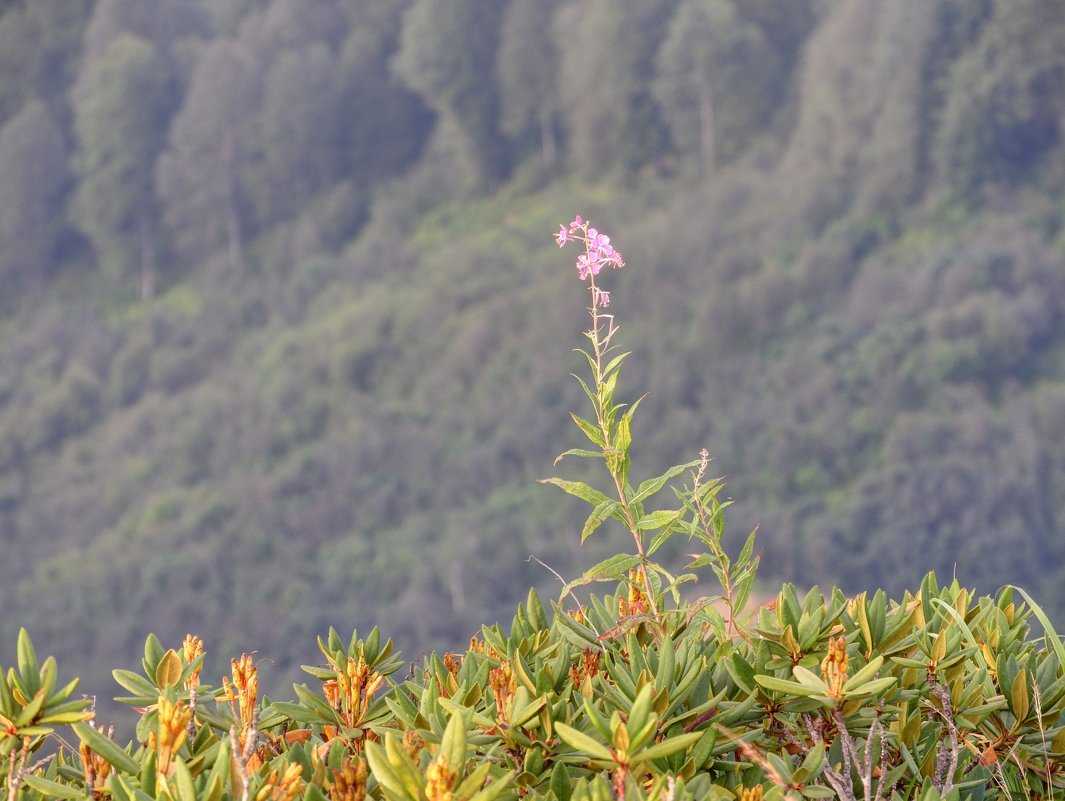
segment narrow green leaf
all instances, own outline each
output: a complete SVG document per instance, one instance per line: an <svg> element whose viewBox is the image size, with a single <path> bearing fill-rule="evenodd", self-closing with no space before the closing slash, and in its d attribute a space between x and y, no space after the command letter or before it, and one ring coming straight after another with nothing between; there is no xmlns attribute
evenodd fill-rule
<svg viewBox="0 0 1065 801"><path fill-rule="evenodd" d="M293 688L301 704L315 712L323 719L332 723L339 723L336 711L322 698L314 693L305 685L293 685Z"/></svg>
<svg viewBox="0 0 1065 801"><path fill-rule="evenodd" d="M441 748L450 769L460 773L465 762L467 745L466 724L462 713L452 713L450 719L442 737Z"/></svg>
<svg viewBox="0 0 1065 801"><path fill-rule="evenodd" d="M585 571L580 580L583 583L620 579L626 575L628 571L639 563L640 559L638 555L617 554L602 561Z"/></svg>
<svg viewBox="0 0 1065 801"><path fill-rule="evenodd" d="M1027 673L1022 667L1017 673L1011 685L1009 698L1011 710L1019 722L1023 722L1027 717L1030 708Z"/></svg>
<svg viewBox="0 0 1065 801"><path fill-rule="evenodd" d="M845 698L861 697L868 695L876 695L893 686L897 681L897 677L893 676L889 676L867 682L856 688L852 689L844 687L842 693Z"/></svg>
<svg viewBox="0 0 1065 801"><path fill-rule="evenodd" d="M596 424L582 418L575 414L571 413L572 418L576 424L590 441L601 448L604 444L604 440L602 432Z"/></svg>
<svg viewBox="0 0 1065 801"><path fill-rule="evenodd" d="M844 685L845 689L854 690L858 688L873 678L883 665L884 659L883 655L877 655L862 668L849 678Z"/></svg>
<svg viewBox="0 0 1065 801"><path fill-rule="evenodd" d="M631 498L631 502L636 503L654 495L670 480L686 470L696 467L699 463L697 460L686 464L678 465L672 467L660 476L649 479L640 484L635 495Z"/></svg>
<svg viewBox="0 0 1065 801"><path fill-rule="evenodd" d="M42 794L47 798L69 799L73 801L82 801L87 796L80 789L43 778L34 774L25 774L22 779L23 784Z"/></svg>
<svg viewBox="0 0 1065 801"><path fill-rule="evenodd" d="M510 722L512 727L522 726L538 715L545 707L547 703L547 695L542 695L537 698L522 706L515 704L511 713L512 717Z"/></svg>
<svg viewBox="0 0 1065 801"><path fill-rule="evenodd" d="M703 737L704 731L695 731L674 736L639 751L632 755L632 761L648 761L669 756L680 751L686 750L689 746L693 745Z"/></svg>
<svg viewBox="0 0 1065 801"><path fill-rule="evenodd" d="M627 455L630 449L632 440L631 429L631 409L624 414L618 424L616 433L614 439L613 446L620 454Z"/></svg>
<svg viewBox="0 0 1065 801"><path fill-rule="evenodd" d="M1057 656L1059 665L1065 668L1065 646L1050 620L1042 609L1025 590L1014 585L1009 585L1022 595L1043 628L1045 639L1049 647L1053 648Z"/></svg>
<svg viewBox="0 0 1065 801"><path fill-rule="evenodd" d="M602 524L607 519L620 507L620 503L616 501L612 501L608 500L596 506L586 520L581 533L581 543L583 544Z"/></svg>
<svg viewBox="0 0 1065 801"><path fill-rule="evenodd" d="M292 703L275 701L271 703L271 708L283 716L294 721L307 724L320 723L322 718L317 714L306 707L301 705Z"/></svg>
<svg viewBox="0 0 1065 801"><path fill-rule="evenodd" d="M805 757L799 769L806 770L807 780L817 775L822 767L825 756L825 747L823 742L818 742Z"/></svg>
<svg viewBox="0 0 1065 801"><path fill-rule="evenodd" d="M469 798L468 801L493 801L509 788L509 786L514 779L514 773L509 773L493 782Z"/></svg>
<svg viewBox="0 0 1065 801"><path fill-rule="evenodd" d="M609 375L614 372L631 352L624 352L613 358L605 367L602 374L604 377Z"/></svg>
<svg viewBox="0 0 1065 801"><path fill-rule="evenodd" d="M605 458L602 451L593 451L585 449L576 448L565 451L555 458L554 463L556 465L566 458L571 456L580 458L599 459Z"/></svg>
<svg viewBox="0 0 1065 801"><path fill-rule="evenodd" d="M157 665L162 658L165 652L159 640L155 634L149 634L146 638L144 649L143 667L147 676L153 676Z"/></svg>
<svg viewBox="0 0 1065 801"><path fill-rule="evenodd" d="M158 689L150 682L140 675L128 670L117 669L112 671L112 675L117 683L126 690L139 696L158 696Z"/></svg>
<svg viewBox="0 0 1065 801"><path fill-rule="evenodd" d="M176 801L197 801L197 797L191 773L188 767L180 756L176 756L174 760L174 783L176 787Z"/></svg>
<svg viewBox="0 0 1065 801"><path fill-rule="evenodd" d="M137 775L140 767L133 757L106 736L85 723L73 723L72 727L77 737L92 750L107 761L115 768L131 775Z"/></svg>
<svg viewBox="0 0 1065 801"><path fill-rule="evenodd" d="M805 687L809 688L819 693L826 693L828 689L822 678L818 676L808 669L800 665L793 666L793 674L796 680Z"/></svg>
<svg viewBox="0 0 1065 801"><path fill-rule="evenodd" d="M583 482L567 480L553 477L554 478L540 479L538 483L549 484L558 487L567 493L593 504L598 505L610 499L607 496L591 487Z"/></svg>
<svg viewBox="0 0 1065 801"><path fill-rule="evenodd" d="M683 514L683 510L660 510L647 514L637 521L637 530L652 530L665 529L673 525Z"/></svg>
<svg viewBox="0 0 1065 801"><path fill-rule="evenodd" d="M799 683L766 675L756 675L754 678L758 684L767 689L787 694L808 697L816 694L820 691Z"/></svg>
<svg viewBox="0 0 1065 801"><path fill-rule="evenodd" d="M557 762L552 771L549 786L550 790L555 794L559 801L570 801L572 794L572 780L567 767L564 762Z"/></svg>
<svg viewBox="0 0 1065 801"><path fill-rule="evenodd" d="M417 768L413 763L411 758L400 743L398 737L387 735L385 739L385 750L389 764L393 769L400 782L407 797L413 800L419 798L420 790L423 782L423 778Z"/></svg>
<svg viewBox="0 0 1065 801"><path fill-rule="evenodd" d="M417 796L410 796L399 776L390 764L383 747L377 742L370 741L365 744L365 754L371 774L384 789L391 794L397 795L410 801L417 801Z"/></svg>
<svg viewBox="0 0 1065 801"><path fill-rule="evenodd" d="M35 694L39 688L39 665L36 653L30 637L25 627L20 629L17 639L17 650L16 655L19 673L26 695L31 696Z"/></svg>
<svg viewBox="0 0 1065 801"><path fill-rule="evenodd" d="M46 698L42 690L38 690L37 692L21 710L14 720L15 725L21 729L37 722L37 717L43 707ZM23 731L22 734L25 736L27 732Z"/></svg>
<svg viewBox="0 0 1065 801"><path fill-rule="evenodd" d="M563 741L568 745L592 758L610 762L614 761L611 753L608 748L588 735L564 723L556 722L555 729Z"/></svg>

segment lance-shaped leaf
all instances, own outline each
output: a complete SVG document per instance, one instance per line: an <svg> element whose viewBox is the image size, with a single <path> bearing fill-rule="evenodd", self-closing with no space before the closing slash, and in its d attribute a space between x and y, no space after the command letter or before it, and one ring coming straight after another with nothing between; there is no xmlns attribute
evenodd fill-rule
<svg viewBox="0 0 1065 801"><path fill-rule="evenodd" d="M493 801L501 795L509 786L514 779L514 773L510 773L500 778L495 780L489 785L470 797L467 801ZM463 796L456 796L461 799Z"/></svg>
<svg viewBox="0 0 1065 801"><path fill-rule="evenodd" d="M630 500L630 503L638 503L652 496L664 487L668 481L686 470L696 467L699 463L697 460L686 464L678 465L672 467L661 475L647 480L640 484L636 492Z"/></svg>
<svg viewBox="0 0 1065 801"><path fill-rule="evenodd" d="M667 528L675 523L683 514L683 510L659 510L648 514L642 517L637 523L637 530L655 530Z"/></svg>
<svg viewBox="0 0 1065 801"><path fill-rule="evenodd" d="M591 758L608 762L614 762L614 756L607 747L588 735L564 723L556 722L555 729L561 738L566 744Z"/></svg>
<svg viewBox="0 0 1065 801"><path fill-rule="evenodd" d="M396 738L390 735L386 735L383 749L380 744L372 741L366 743L365 750L367 761L372 773L380 785L393 796L411 801L419 801L421 780L418 772L401 746L395 743Z"/></svg>
<svg viewBox="0 0 1065 801"><path fill-rule="evenodd" d="M577 425L592 443L601 447L605 444L602 432L596 424L582 418L575 414L571 413L571 417Z"/></svg>
<svg viewBox="0 0 1065 801"><path fill-rule="evenodd" d="M81 723L76 723L71 726L78 738L94 752L107 761L115 768L131 775L137 775L140 769L136 760L106 736L87 724Z"/></svg>
<svg viewBox="0 0 1065 801"><path fill-rule="evenodd" d="M890 676L866 682L855 688L843 687L842 694L844 698L852 698L879 694L895 685L897 681L897 677Z"/></svg>
<svg viewBox="0 0 1065 801"><path fill-rule="evenodd" d="M772 676L766 675L756 675L754 678L757 683L766 689L786 694L807 697L819 694L823 691L805 685L798 682L787 680Z"/></svg>
<svg viewBox="0 0 1065 801"><path fill-rule="evenodd" d="M459 773L465 761L467 744L465 715L461 712L452 712L450 719L442 737L441 748L450 769Z"/></svg>
<svg viewBox="0 0 1065 801"><path fill-rule="evenodd" d="M698 742L705 733L701 731L694 731L673 736L639 751L632 755L631 760L637 762L648 761L665 757L684 750Z"/></svg>
<svg viewBox="0 0 1065 801"><path fill-rule="evenodd" d="M593 511L586 520L581 533L581 543L583 544L587 539L593 533L610 517L620 508L620 502L608 500L597 505Z"/></svg>
<svg viewBox="0 0 1065 801"><path fill-rule="evenodd" d="M632 555L618 554L607 559L586 570L582 577L566 584L562 594L562 599L574 589L594 582L613 581L621 580L627 574L628 570L636 566L641 561L638 555Z"/></svg>
<svg viewBox="0 0 1065 801"><path fill-rule="evenodd" d="M844 685L844 689L852 691L856 690L863 685L873 679L882 666L885 658L881 655L877 655L862 668L851 676Z"/></svg>
<svg viewBox="0 0 1065 801"><path fill-rule="evenodd" d="M583 482L567 480L555 477L540 480L539 483L553 485L572 495L597 506L610 499L606 495Z"/></svg>
<svg viewBox="0 0 1065 801"><path fill-rule="evenodd" d="M72 801L84 800L85 796L84 792L74 787L49 780L33 774L27 774L22 777L22 783L41 794L46 798L70 799Z"/></svg>

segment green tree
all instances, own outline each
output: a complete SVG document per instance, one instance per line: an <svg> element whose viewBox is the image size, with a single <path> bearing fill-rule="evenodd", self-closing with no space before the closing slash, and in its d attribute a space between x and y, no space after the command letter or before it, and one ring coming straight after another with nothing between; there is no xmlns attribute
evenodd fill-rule
<svg viewBox="0 0 1065 801"><path fill-rule="evenodd" d="M234 42L216 41L207 47L197 62L183 107L174 119L166 152L160 157L157 172L158 189L164 209L164 217L180 253L190 260L206 256L224 246L230 271L238 274L243 268L243 251L247 212L240 179L240 171L249 155L248 140L259 89L252 58L245 48Z"/></svg>
<svg viewBox="0 0 1065 801"><path fill-rule="evenodd" d="M695 157L701 171L708 172L720 158L733 156L750 137L753 128L766 117L773 79L777 76L774 51L757 26L741 18L731 0L683 0L673 17L657 57L654 95L663 111L675 145L682 154Z"/></svg>
<svg viewBox="0 0 1065 801"><path fill-rule="evenodd" d="M560 61L560 84L572 165L580 172L600 172L607 164L628 173L663 154L668 137L651 94L654 57L662 38L673 0L591 0L586 3L563 7L558 18Z"/></svg>
<svg viewBox="0 0 1065 801"><path fill-rule="evenodd" d="M333 51L338 50L348 31L348 17L355 12L342 0L273 0L262 13L262 39L269 48L303 48L323 44Z"/></svg>
<svg viewBox="0 0 1065 801"><path fill-rule="evenodd" d="M1065 170L1060 167L1065 125L1065 17L1060 3L1053 0L995 2L993 17L981 27L978 42L960 57L950 72L942 123L936 138L934 159L940 175L960 194L969 194L986 184L1014 184L1034 174L1044 166L1060 165L1050 173L1059 181L1065 180Z"/></svg>
<svg viewBox="0 0 1065 801"><path fill-rule="evenodd" d="M172 76L154 44L124 32L113 39L98 60L92 63L74 92L75 126L78 142L75 167L80 180L75 199L75 220L92 242L102 268L113 275L124 276L139 263L141 297L151 297L156 283L155 266L157 205L153 182L154 163L165 137L166 124L171 115L174 101Z"/></svg>
<svg viewBox="0 0 1065 801"><path fill-rule="evenodd" d="M479 181L491 183L502 177L506 167L504 143L498 129L499 94L493 79L500 28L505 7L501 2L484 3L477 0L415 0L404 16L399 48L393 63L396 74L429 105L463 133L466 147L480 170Z"/></svg>
<svg viewBox="0 0 1065 801"><path fill-rule="evenodd" d="M5 3L0 14L0 95L0 126L35 97L46 101L55 113L66 113L58 108L77 69L81 49L80 44L91 7L91 0L34 0L30 2ZM65 125L66 121L60 118L59 123Z"/></svg>
<svg viewBox="0 0 1065 801"><path fill-rule="evenodd" d="M29 103L0 130L0 243L0 278L5 284L4 296L17 297L20 289L28 287L38 291L43 288L53 252L56 236L62 225L61 200L68 181L67 149L59 127L43 102L37 99Z"/></svg>
<svg viewBox="0 0 1065 801"><path fill-rule="evenodd" d="M318 44L304 48L287 50L280 54L267 75L258 126L259 150L265 170L257 171L265 187L256 197L261 220L266 223L295 214L317 192L336 176L339 162L340 115L338 78L332 55L324 45Z"/></svg>
<svg viewBox="0 0 1065 801"><path fill-rule="evenodd" d="M100 58L114 39L124 33L134 35L151 42L163 51L176 41L189 36L205 35L206 31L206 19L198 4L182 0L155 0L147 4L139 0L96 0L91 19L86 29L84 40L84 58L90 63Z"/></svg>
<svg viewBox="0 0 1065 801"><path fill-rule="evenodd" d="M520 139L532 132L538 140L541 162L545 170L553 170L556 165L558 149L558 54L552 23L558 4L557 0L511 0L503 22L497 69L502 102L502 128L507 134Z"/></svg>
<svg viewBox="0 0 1065 801"><path fill-rule="evenodd" d="M433 113L423 100L397 78L390 69L390 61L398 46L405 0L368 0L359 4L357 12L352 14L351 29L340 53L339 72L342 82L338 113L341 117L341 145L345 158L345 170L361 183L372 183L410 166L422 150L433 122Z"/></svg>

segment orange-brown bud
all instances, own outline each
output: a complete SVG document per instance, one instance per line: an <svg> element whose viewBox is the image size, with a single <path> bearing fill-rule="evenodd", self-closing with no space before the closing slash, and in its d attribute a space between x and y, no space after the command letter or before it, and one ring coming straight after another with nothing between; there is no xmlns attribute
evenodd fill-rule
<svg viewBox="0 0 1065 801"><path fill-rule="evenodd" d="M187 634L183 643L183 654L186 664L190 664L204 654L204 645L202 639L192 634ZM185 681L184 686L186 690L192 690L197 686L201 670L201 667L197 667L189 676Z"/></svg>

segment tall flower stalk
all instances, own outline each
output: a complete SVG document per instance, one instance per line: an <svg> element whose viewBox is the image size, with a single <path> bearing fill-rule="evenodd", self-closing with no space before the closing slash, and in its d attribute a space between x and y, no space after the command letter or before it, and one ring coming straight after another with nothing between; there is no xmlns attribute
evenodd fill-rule
<svg viewBox="0 0 1065 801"><path fill-rule="evenodd" d="M593 420L570 414L595 449L575 448L560 454L555 463L569 456L602 460L610 478L610 489L605 493L583 482L552 478L542 480L586 501L594 507L581 529L582 544L607 520L614 519L630 533L636 553L616 556L599 564L565 587L564 596L577 586L596 581L624 580L630 585L629 602L624 606L631 620L640 623L644 619L662 624L662 600L668 591L679 604L678 586L696 578L692 573L675 576L651 558L673 533L680 532L703 542L708 552L695 556L689 568L712 566L725 593L720 598L727 612L719 634L730 639L737 629L736 618L747 602L759 558L753 554L753 531L734 565L721 547L724 503L717 501L722 482L704 477L709 459L704 449L697 460L674 467L633 487L630 482L632 418L642 398L631 404L615 403L615 392L621 365L629 353L614 354L613 340L619 329L613 314L606 312L612 298L599 282L603 268L620 269L625 263L610 239L578 214L568 226L560 225L555 239L560 248L575 242L584 249L576 258L577 275L588 291L591 328L585 332L591 348L579 350L588 362L592 383L576 376L593 408ZM646 504L664 488L669 481L689 469L692 473L692 487L673 491L680 501L680 508L648 510Z"/></svg>

